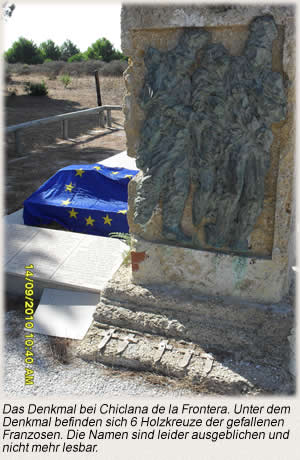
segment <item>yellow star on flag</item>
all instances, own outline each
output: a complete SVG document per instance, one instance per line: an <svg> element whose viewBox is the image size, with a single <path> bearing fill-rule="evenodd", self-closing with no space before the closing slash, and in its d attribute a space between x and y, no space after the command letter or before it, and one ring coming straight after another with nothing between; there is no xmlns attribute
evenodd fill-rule
<svg viewBox="0 0 300 460"><path fill-rule="evenodd" d="M70 218L75 217L73 218L77 218L78 211L77 213L73 208L70 212L69 210Z"/></svg>
<svg viewBox="0 0 300 460"><path fill-rule="evenodd" d="M115 171L111 173L115 175L120 173L119 172L119 171Z"/></svg>
<svg viewBox="0 0 300 460"><path fill-rule="evenodd" d="M127 210L120 210L116 213L120 213L125 214L127 213Z"/></svg>
<svg viewBox="0 0 300 460"><path fill-rule="evenodd" d="M65 189L66 191L70 191L71 192L74 187L75 189L75 185L72 185L72 181L70 184L66 184L65 187Z"/></svg>
<svg viewBox="0 0 300 460"><path fill-rule="evenodd" d="M95 219L92 219L90 215L88 218L85 218L86 222L86 226L90 225L93 226L94 224Z"/></svg>
<svg viewBox="0 0 300 460"><path fill-rule="evenodd" d="M101 170L101 167L97 166L94 166L94 169L99 170Z"/></svg>
<svg viewBox="0 0 300 460"><path fill-rule="evenodd" d="M72 202L68 199L64 201L62 201L62 205L65 205L66 206L70 204Z"/></svg>
<svg viewBox="0 0 300 460"><path fill-rule="evenodd" d="M133 175L125 175L125 178L129 178L133 177Z"/></svg>
<svg viewBox="0 0 300 460"><path fill-rule="evenodd" d="M109 217L108 213L105 217L101 217L104 219L104 224L107 224L111 226L111 223L112 219L110 218Z"/></svg>
<svg viewBox="0 0 300 460"><path fill-rule="evenodd" d="M76 171L76 175L74 176L78 176L77 175L81 177L82 177L82 175L85 171L81 168L77 170Z"/></svg>

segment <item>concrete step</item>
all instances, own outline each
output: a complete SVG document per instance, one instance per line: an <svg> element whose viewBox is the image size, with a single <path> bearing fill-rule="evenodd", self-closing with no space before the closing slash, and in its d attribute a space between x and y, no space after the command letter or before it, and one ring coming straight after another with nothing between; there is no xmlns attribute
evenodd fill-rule
<svg viewBox="0 0 300 460"><path fill-rule="evenodd" d="M111 366L118 366L137 370L148 371L179 378L199 386L200 391L205 391L229 394L277 392L290 393L294 392L294 381L289 369L290 349L287 337L293 324L292 306L288 304L266 305L248 302L234 302L229 299L205 297L189 290L175 289L166 285L136 285L131 282L130 270L123 264L101 293L99 303L94 314L94 321L78 349L79 356L90 361L98 361Z"/></svg>
<svg viewBox="0 0 300 460"><path fill-rule="evenodd" d="M155 334L171 339L190 341L200 346L208 352L212 351L219 356L237 357L262 364L272 358L273 363L279 366L285 365L289 359L290 347L287 339L294 324L293 307L289 302L268 305L223 298L202 296L190 290L176 289L169 286L151 285L137 285L132 283L130 271L123 265L102 291L99 304L93 318L100 323L105 323L113 327L128 328L143 333Z"/></svg>
<svg viewBox="0 0 300 460"><path fill-rule="evenodd" d="M252 395L271 392L293 393L294 387L290 374L284 369L269 362L262 365L244 360L222 359L212 353L208 353L199 345L182 340L168 339L162 335L141 333L133 329L119 328L94 321L85 337L79 345L77 353L83 360L100 362L115 367L122 367L135 370L154 372L158 374L179 378L183 381L198 386L199 390L203 392L229 394L245 394Z"/></svg>

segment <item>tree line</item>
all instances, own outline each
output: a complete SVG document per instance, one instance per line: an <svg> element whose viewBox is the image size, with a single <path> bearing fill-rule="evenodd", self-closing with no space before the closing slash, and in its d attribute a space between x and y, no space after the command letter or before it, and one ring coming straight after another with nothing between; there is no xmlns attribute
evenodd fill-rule
<svg viewBox="0 0 300 460"><path fill-rule="evenodd" d="M80 52L80 50L71 40L67 39L61 46L57 46L53 40L48 40L37 46L34 42L23 37L20 37L4 54L5 60L10 63L40 64L44 62L55 61L59 61L59 60L71 62L78 61L83 61L91 59L100 60L107 62L114 60L122 60L126 59L124 55L120 51L116 50L110 41L103 37L97 40L84 52Z"/></svg>

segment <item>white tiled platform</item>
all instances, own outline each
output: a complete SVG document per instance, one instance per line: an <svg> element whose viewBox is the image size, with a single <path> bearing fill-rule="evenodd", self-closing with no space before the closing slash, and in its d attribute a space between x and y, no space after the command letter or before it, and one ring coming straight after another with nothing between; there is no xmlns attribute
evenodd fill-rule
<svg viewBox="0 0 300 460"><path fill-rule="evenodd" d="M120 153L106 159L98 163L110 167L120 167L130 169L132 170L137 169L136 165L136 161L134 158L130 157L127 155L127 151L124 151Z"/></svg>
<svg viewBox="0 0 300 460"><path fill-rule="evenodd" d="M27 226L15 224L6 224L6 236L7 244L5 256L6 290L14 294L24 294L25 274L24 266L33 265L35 296L40 297L41 291L46 287L61 287L84 291L99 292L120 266L128 247L125 243L117 239L103 237Z"/></svg>
<svg viewBox="0 0 300 460"><path fill-rule="evenodd" d="M4 219L5 223L12 224L19 224L23 225L24 224L23 215L23 208L11 214L4 216Z"/></svg>

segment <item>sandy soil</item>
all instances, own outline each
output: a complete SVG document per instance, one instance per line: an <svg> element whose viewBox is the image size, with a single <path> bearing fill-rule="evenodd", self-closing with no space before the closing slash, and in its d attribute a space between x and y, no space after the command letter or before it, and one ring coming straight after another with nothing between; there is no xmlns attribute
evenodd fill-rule
<svg viewBox="0 0 300 460"><path fill-rule="evenodd" d="M11 213L21 208L25 199L31 195L34 191L59 169L65 166L73 164L88 164L103 160L126 149L126 137L123 129L124 117L121 111L112 112L113 129L100 129L98 116L94 115L69 121L69 139L64 141L61 137L61 127L59 122L27 129L22 132L22 154L17 154L15 150L14 134L6 136L5 207L5 214ZM64 113L90 108L97 106L95 83L94 77L74 77L69 87L65 88L59 78L52 80L45 76L12 75L12 82L7 86L10 93L14 91L17 95L5 96L5 104L6 126ZM102 105L122 105L125 88L123 78L115 77L100 77ZM48 88L48 97L35 97L26 95L23 84L28 81L40 83L43 78Z"/></svg>

